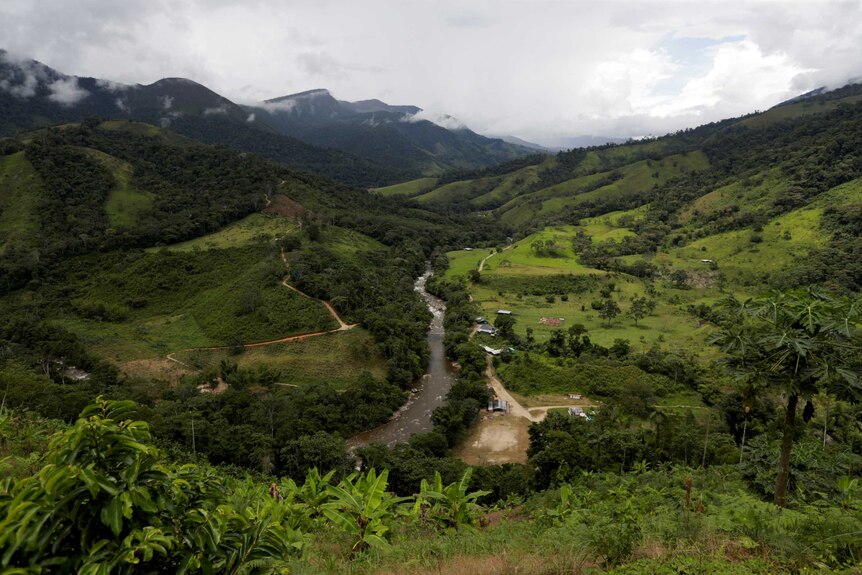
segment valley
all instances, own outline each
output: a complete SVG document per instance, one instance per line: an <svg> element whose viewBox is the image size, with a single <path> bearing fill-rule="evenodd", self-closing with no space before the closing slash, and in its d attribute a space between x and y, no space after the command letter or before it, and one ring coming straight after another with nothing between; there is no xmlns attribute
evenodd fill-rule
<svg viewBox="0 0 862 575"><path fill-rule="evenodd" d="M420 109L374 101L345 102L320 89L243 108L199 85L176 79L120 90L133 112L92 117L114 105L94 79L79 79L90 95L81 108L53 106L46 93L27 101L2 90L0 174L0 550L2 568L44 559L28 546L12 547L10 533L27 534L38 548L36 525L10 507L15 497L42 501L33 513L83 517L44 486L40 473L51 473L105 514L88 518L112 553L146 533L166 538L149 553L157 572L169 572L196 552L226 572L224 555L240 548L269 553L260 565L302 573L721 573L856 573L859 554L862 413L857 395L862 364L860 301L862 286L862 88L853 85L767 110L658 137L544 154L412 118ZM175 542L182 529L204 540L218 529L223 543ZM62 518L49 527L71 549ZM166 123L165 95L179 114Z"/></svg>

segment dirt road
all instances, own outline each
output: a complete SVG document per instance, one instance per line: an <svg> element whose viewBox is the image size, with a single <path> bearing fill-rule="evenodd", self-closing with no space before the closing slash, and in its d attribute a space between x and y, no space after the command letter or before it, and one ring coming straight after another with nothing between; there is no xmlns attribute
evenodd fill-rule
<svg viewBox="0 0 862 575"><path fill-rule="evenodd" d="M340 325L336 329L312 332L268 340L230 346L225 345L184 349L176 351L166 355L166 359L190 369L195 368L173 357L177 354L198 351L215 351L233 349L238 347L245 349L267 346L295 341L301 341L305 339L353 329L357 324L346 324L329 302L311 297L289 283L287 275L282 282L283 286L305 298L320 302L325 306L329 314ZM289 266L284 249L282 247L280 251L282 261L287 269ZM270 200L268 194L265 198L268 206Z"/></svg>

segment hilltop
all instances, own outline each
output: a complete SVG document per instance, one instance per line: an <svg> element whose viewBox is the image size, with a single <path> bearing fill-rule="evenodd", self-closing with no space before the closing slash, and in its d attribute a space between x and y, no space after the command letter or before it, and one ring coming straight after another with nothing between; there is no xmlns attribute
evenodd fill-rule
<svg viewBox="0 0 862 575"><path fill-rule="evenodd" d="M484 167L537 152L520 144L484 137L472 131L459 121L449 116L425 113L420 107L390 105L378 100L351 102L337 100L324 88L267 100L247 109L257 117L279 132L319 146L343 150L384 165L393 167L406 166L413 171L428 175L438 174L455 169Z"/></svg>
<svg viewBox="0 0 862 575"><path fill-rule="evenodd" d="M416 106L391 106L375 99L349 103L336 100L325 90L316 90L269 100L254 106L242 106L187 78L166 78L147 85L129 85L102 79L70 76L33 60L16 58L0 50L0 107L5 111L0 121L0 137L59 123L78 122L88 118L133 120L148 123L211 144L218 144L253 153L297 169L318 173L351 185L367 187L383 185L421 175L454 169L483 167L531 153L528 148L481 136L460 125L451 130L424 118Z"/></svg>

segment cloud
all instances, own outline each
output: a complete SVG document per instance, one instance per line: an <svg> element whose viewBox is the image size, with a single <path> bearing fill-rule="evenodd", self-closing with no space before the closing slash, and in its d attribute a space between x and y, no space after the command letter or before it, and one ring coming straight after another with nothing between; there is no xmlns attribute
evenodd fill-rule
<svg viewBox="0 0 862 575"><path fill-rule="evenodd" d="M540 143L559 137L583 134L622 136L663 133L771 106L784 99L822 85L837 86L862 74L862 5L859 1L778 2L765 0L682 2L675 0L628 1L472 0L468 6L458 0L395 3L384 0L247 0L4 0L0 5L0 46L42 61L64 73L144 85L165 77L189 77L236 101L252 103L274 95L326 87L348 100L377 98L391 103L411 104L457 117L478 131L515 134ZM0 76L0 89L25 98L39 92L37 71L12 79Z"/></svg>
<svg viewBox="0 0 862 575"><path fill-rule="evenodd" d="M204 116L221 115L227 115L227 108L224 104L218 107L208 108L204 109L203 114Z"/></svg>
<svg viewBox="0 0 862 575"><path fill-rule="evenodd" d="M74 77L60 78L47 86L50 93L48 97L50 100L65 106L71 106L79 102L90 95L90 92L80 87L78 83L78 78Z"/></svg>
<svg viewBox="0 0 862 575"><path fill-rule="evenodd" d="M96 85L101 88L113 93L117 93L124 92L131 89L133 89L137 86L131 86L117 82L107 79L100 78L96 80Z"/></svg>
<svg viewBox="0 0 862 575"><path fill-rule="evenodd" d="M265 102L258 104L261 107L270 112L275 112L273 113L281 112L289 114L293 112L297 105L297 100L289 99L273 102Z"/></svg>
<svg viewBox="0 0 862 575"><path fill-rule="evenodd" d="M174 97L169 95L164 95L159 98L162 104L164 110L170 110L172 106Z"/></svg>
<svg viewBox="0 0 862 575"><path fill-rule="evenodd" d="M7 64L7 66L0 66L0 89L16 97L23 98L29 98L35 96L39 85L46 82L49 78L46 68L38 63L5 51L0 51L0 64Z"/></svg>
<svg viewBox="0 0 862 575"><path fill-rule="evenodd" d="M468 129L465 124L456 118L445 114L428 110L421 110L415 114L404 116L401 121L413 123L421 121L429 121L437 125L450 130L459 130Z"/></svg>

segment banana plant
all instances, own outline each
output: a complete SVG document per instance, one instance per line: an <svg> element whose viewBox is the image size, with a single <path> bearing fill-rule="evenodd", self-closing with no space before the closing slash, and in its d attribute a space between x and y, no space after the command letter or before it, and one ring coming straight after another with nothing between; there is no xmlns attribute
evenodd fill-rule
<svg viewBox="0 0 862 575"><path fill-rule="evenodd" d="M433 485L424 480L420 483L420 493L417 498L418 505L422 512L423 517L435 523L437 527L443 530L451 530L474 526L478 524L479 518L484 508L476 502L477 499L490 493L490 491L477 491L467 493L472 475L472 468L467 468L460 481L444 486L439 472L435 472Z"/></svg>
<svg viewBox="0 0 862 575"><path fill-rule="evenodd" d="M316 467L307 472L304 483L296 489L296 500L308 509L312 518L319 517L322 513L322 505L330 499L331 495L328 489L336 470L332 470L322 476Z"/></svg>
<svg viewBox="0 0 862 575"><path fill-rule="evenodd" d="M351 548L351 557L370 547L387 548L388 544L385 538L390 529L391 522L397 517L399 504L408 499L394 496L386 491L388 479L388 469L378 474L372 469L363 475L352 474L336 485L328 485L326 488L332 500L321 505L322 512L332 523L354 536L355 540Z"/></svg>

